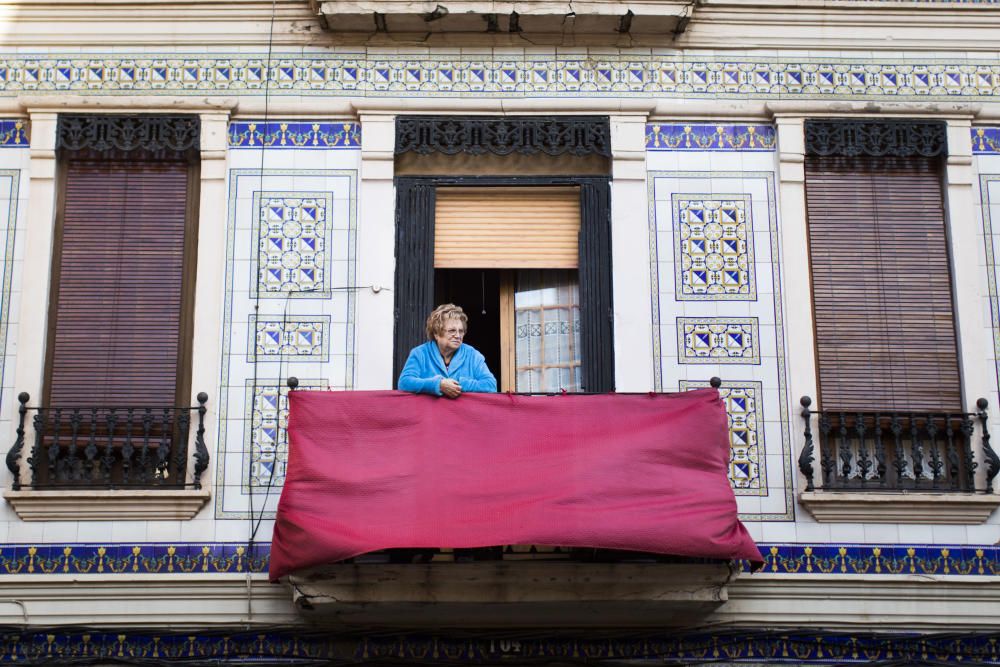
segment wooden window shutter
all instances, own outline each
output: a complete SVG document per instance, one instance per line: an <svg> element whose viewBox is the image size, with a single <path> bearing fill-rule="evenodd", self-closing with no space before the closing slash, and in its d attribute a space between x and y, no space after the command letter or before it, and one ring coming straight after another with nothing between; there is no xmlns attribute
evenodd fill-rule
<svg viewBox="0 0 1000 667"><path fill-rule="evenodd" d="M493 187L439 187L436 193L434 235L434 268L537 268L576 269L579 261L578 237L580 232L580 189L574 186L559 186L519 187L497 186Z"/></svg>
<svg viewBox="0 0 1000 667"><path fill-rule="evenodd" d="M942 197L940 162L937 158L849 157L806 157L806 196L821 408L825 410L864 411L961 411L962 407L949 258Z"/></svg>
<svg viewBox="0 0 1000 667"><path fill-rule="evenodd" d="M186 239L197 175L184 159L67 159L65 166L62 213L59 223L50 321L47 396L49 406L171 406L188 397L176 394L185 379L184 363L187 320L184 310L186 254L193 254L193 239Z"/></svg>

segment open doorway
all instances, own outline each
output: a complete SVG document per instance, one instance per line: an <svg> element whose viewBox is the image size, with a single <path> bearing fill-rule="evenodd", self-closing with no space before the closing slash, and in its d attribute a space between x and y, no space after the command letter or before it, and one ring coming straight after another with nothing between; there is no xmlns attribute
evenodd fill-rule
<svg viewBox="0 0 1000 667"><path fill-rule="evenodd" d="M537 392L581 391L580 318L578 276L576 270L545 269L436 269L434 282L436 303L454 303L462 307L469 319L468 332L465 342L480 351L497 379L500 391Z"/></svg>
<svg viewBox="0 0 1000 667"><path fill-rule="evenodd" d="M501 378L502 358L501 354L500 269L437 269L434 273L434 292L435 304L453 303L461 307L468 317L468 329L464 342L473 347L483 354L490 369L500 382Z"/></svg>

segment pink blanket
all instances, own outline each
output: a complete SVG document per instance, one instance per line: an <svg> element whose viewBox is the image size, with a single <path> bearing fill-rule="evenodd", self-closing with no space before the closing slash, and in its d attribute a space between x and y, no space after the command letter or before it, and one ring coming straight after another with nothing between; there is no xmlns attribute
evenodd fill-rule
<svg viewBox="0 0 1000 667"><path fill-rule="evenodd" d="M327 392L297 391L290 395L289 460L272 540L270 574L272 581L293 571L380 549L402 547L472 547L513 544L537 544L634 550L694 557L763 560L737 515L735 498L727 478L729 448L726 412L716 390L706 389L677 394L518 396L499 394L467 394L456 400L388 391Z"/></svg>

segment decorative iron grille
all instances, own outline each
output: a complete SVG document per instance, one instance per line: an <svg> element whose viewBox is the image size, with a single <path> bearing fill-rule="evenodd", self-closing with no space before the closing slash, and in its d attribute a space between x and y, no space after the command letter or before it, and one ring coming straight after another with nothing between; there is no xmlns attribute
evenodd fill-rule
<svg viewBox="0 0 1000 667"><path fill-rule="evenodd" d="M195 489L201 489L200 477L208 465L209 456L204 440L207 393L198 393L197 407L28 407L28 393L19 394L19 420L15 444L7 454L6 463L13 476L13 490L21 489L20 462L26 438L27 412L34 412L32 423L34 436L27 462L30 473L29 487L39 489L84 488L178 488L186 486L188 447L193 411L197 416L193 441L195 462L192 484Z"/></svg>
<svg viewBox="0 0 1000 667"><path fill-rule="evenodd" d="M183 154L200 149L200 122L197 116L129 116L88 114L84 115L59 115L57 127L57 149L65 151L103 153L113 152L130 153L139 150L154 154L168 152Z"/></svg>
<svg viewBox="0 0 1000 667"><path fill-rule="evenodd" d="M607 118L582 116L524 117L400 116L396 120L396 155L410 152L427 155L436 152L448 155L463 153L477 155L489 153L497 155L523 154L570 155L581 156L590 155L611 156L610 125Z"/></svg>
<svg viewBox="0 0 1000 667"><path fill-rule="evenodd" d="M920 120L875 120L831 119L827 120L806 120L805 125L805 135L806 153L810 155L854 157L863 155L874 157L935 157L947 154L946 124L942 121Z"/></svg>
<svg viewBox="0 0 1000 667"><path fill-rule="evenodd" d="M814 463L815 449L812 418L816 416L819 438L819 462L822 488L826 490L871 491L914 491L975 492L975 475L978 465L974 454L976 422L979 422L982 458L986 466L986 493L992 493L992 484L1000 469L1000 459L990 446L985 399L979 399L976 413L848 412L810 410L811 398L805 396L800 400L805 427L805 444L798 461L800 470L807 480L807 491L816 490Z"/></svg>

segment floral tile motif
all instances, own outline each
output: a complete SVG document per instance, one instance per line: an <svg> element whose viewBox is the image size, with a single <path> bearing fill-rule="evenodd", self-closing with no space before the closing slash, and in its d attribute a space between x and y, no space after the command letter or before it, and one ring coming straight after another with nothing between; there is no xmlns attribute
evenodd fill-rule
<svg viewBox="0 0 1000 667"><path fill-rule="evenodd" d="M270 543L197 543L18 543L0 544L0 580L5 575L120 575L126 577L142 574L266 573L269 567ZM965 577L1000 577L1000 545L874 544L808 544L757 543L765 562L762 573L790 575L945 575ZM929 578L911 579L932 586L938 582ZM748 562L739 562L741 569L748 569Z"/></svg>
<svg viewBox="0 0 1000 667"><path fill-rule="evenodd" d="M672 194L673 224L678 231L675 237L675 255L677 300L755 300L756 294L753 261L753 240L749 195L736 195Z"/></svg>
<svg viewBox="0 0 1000 667"><path fill-rule="evenodd" d="M757 381L749 382L724 382L718 391L725 405L729 422L730 456L729 478L732 486L736 489L758 489L767 487L765 469L760 457L763 450L763 437L759 429L763 429L762 390L762 383ZM678 384L680 391L684 391L711 386L707 381L682 381Z"/></svg>
<svg viewBox="0 0 1000 667"><path fill-rule="evenodd" d="M309 317L287 316L280 319L260 319L252 317L250 323L251 332L247 341L253 341L248 350L248 361L253 362L257 360L285 361L291 363L298 361L329 361L329 338L330 316Z"/></svg>
<svg viewBox="0 0 1000 667"><path fill-rule="evenodd" d="M610 54L596 50L577 58L556 59L543 56L481 60L447 56L418 58L370 49L361 60L356 52L323 57L305 57L300 53L249 54L245 53L86 54L8 55L0 60L0 95L12 96L26 92L57 95L70 91L85 91L90 94L199 95L219 91L231 95L260 95L265 86L271 95L352 95L390 92L450 96L472 93L486 96L523 97L540 94L575 97L581 94L642 97L737 98L781 98L969 100L1000 96L1000 65L993 59L953 61L931 58L884 59L836 58L779 59L744 56L693 56L669 51L643 56L628 53Z"/></svg>
<svg viewBox="0 0 1000 667"><path fill-rule="evenodd" d="M1000 127L975 127L971 128L973 154L992 155L1000 154Z"/></svg>
<svg viewBox="0 0 1000 667"><path fill-rule="evenodd" d="M677 317L678 350L678 364L760 364L758 318L699 318Z"/></svg>
<svg viewBox="0 0 1000 667"><path fill-rule="evenodd" d="M349 149L360 150L361 142L361 124L350 122L335 122L249 121L235 121L230 123L228 135L228 144L230 149L288 148L297 149Z"/></svg>
<svg viewBox="0 0 1000 667"><path fill-rule="evenodd" d="M646 149L652 151L705 151L770 152L776 149L777 134L774 126L757 124L749 125L703 124L646 124Z"/></svg>
<svg viewBox="0 0 1000 667"><path fill-rule="evenodd" d="M289 388L275 380L246 380L246 414L251 416L246 425L246 438L250 455L250 467L244 470L244 483L253 490L280 489L284 481L288 454L287 429ZM299 378L299 390L327 387L325 382Z"/></svg>
<svg viewBox="0 0 1000 667"><path fill-rule="evenodd" d="M27 121L20 119L0 119L0 148L29 148L29 140L27 132Z"/></svg>
<svg viewBox="0 0 1000 667"><path fill-rule="evenodd" d="M255 192L255 208L259 214L256 244L258 256L257 263L257 288L261 297L284 298L290 294L317 296L329 296L330 282L326 262L330 247L330 232L329 217L332 213L333 199L331 193L317 192Z"/></svg>

